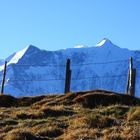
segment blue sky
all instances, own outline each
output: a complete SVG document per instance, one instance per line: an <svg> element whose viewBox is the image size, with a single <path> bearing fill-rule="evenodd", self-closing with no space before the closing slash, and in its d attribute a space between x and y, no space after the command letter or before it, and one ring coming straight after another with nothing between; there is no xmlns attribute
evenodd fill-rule
<svg viewBox="0 0 140 140"><path fill-rule="evenodd" d="M51 50L55 50L64 48L68 48L72 47L76 45L83 45L92 46L99 42L104 37L108 38L114 43L118 45L123 48L136 49L140 49L140 0L0 0L0 58L4 58L8 56L12 53L25 47L30 44L34 45L42 49Z"/></svg>

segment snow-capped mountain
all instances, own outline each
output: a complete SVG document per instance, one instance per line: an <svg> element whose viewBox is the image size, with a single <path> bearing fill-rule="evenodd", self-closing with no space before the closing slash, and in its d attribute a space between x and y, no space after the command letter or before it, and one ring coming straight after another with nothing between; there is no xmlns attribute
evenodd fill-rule
<svg viewBox="0 0 140 140"><path fill-rule="evenodd" d="M0 65L3 65L4 61L2 58L0 61Z"/></svg>
<svg viewBox="0 0 140 140"><path fill-rule="evenodd" d="M118 92L125 92L126 86L127 77L129 65L129 58L132 57L134 58L134 65L137 69L136 90L136 95L140 97L140 55L140 51L134 51L122 48L115 45L109 40L105 38L93 47L87 47L79 45L78 47L66 49L55 51L50 51L42 50L32 45L28 46L22 50L15 53L10 56L6 59L7 63L7 71L5 89L5 93L9 94L9 93L15 96L36 95L40 94L57 93L64 93L65 77L65 68L67 58L71 58L71 68L72 72L71 83L71 91L75 91L95 89L101 89L112 90ZM0 78L2 78L3 66L3 60L0 63Z"/></svg>

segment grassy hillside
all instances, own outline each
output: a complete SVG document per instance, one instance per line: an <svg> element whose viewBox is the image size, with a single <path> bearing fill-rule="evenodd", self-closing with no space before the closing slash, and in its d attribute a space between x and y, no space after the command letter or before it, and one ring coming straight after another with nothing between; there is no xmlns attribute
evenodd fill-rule
<svg viewBox="0 0 140 140"><path fill-rule="evenodd" d="M75 93L70 93L66 95L52 95L32 97L15 98L11 96L0 96L0 140L64 140L92 140L96 139L105 140L140 140L140 99L135 98L127 95L118 94L107 91L95 90L97 91L90 91Z"/></svg>

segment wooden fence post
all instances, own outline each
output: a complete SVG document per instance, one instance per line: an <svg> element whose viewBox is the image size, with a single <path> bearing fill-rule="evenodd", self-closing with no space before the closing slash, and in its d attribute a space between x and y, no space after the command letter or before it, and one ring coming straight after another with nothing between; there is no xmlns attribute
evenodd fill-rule
<svg viewBox="0 0 140 140"><path fill-rule="evenodd" d="M132 96L135 96L135 84L136 74L136 70L137 69L133 68L133 58L132 57L130 58L129 67L128 79L127 83L126 94L128 94Z"/></svg>
<svg viewBox="0 0 140 140"><path fill-rule="evenodd" d="M3 77L2 82L1 93L3 96L4 92L4 87L6 75L7 62L8 61L5 61L4 68Z"/></svg>
<svg viewBox="0 0 140 140"><path fill-rule="evenodd" d="M70 88L71 78L71 74L70 63L70 59L67 59L66 69L66 73L65 86L65 94L69 92L70 92Z"/></svg>
<svg viewBox="0 0 140 140"><path fill-rule="evenodd" d="M126 95L128 95L129 91L129 81L130 73L130 69L128 72L127 82L126 89Z"/></svg>
<svg viewBox="0 0 140 140"><path fill-rule="evenodd" d="M132 71L132 77L131 75L132 79L131 77L132 81L131 79L132 83L131 81L130 94L131 96L135 96L135 87L136 73L136 69L133 68Z"/></svg>

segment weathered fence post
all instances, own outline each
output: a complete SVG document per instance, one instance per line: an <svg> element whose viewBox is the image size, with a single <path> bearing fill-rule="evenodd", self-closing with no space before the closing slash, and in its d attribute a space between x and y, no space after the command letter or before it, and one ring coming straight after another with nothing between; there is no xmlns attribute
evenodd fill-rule
<svg viewBox="0 0 140 140"><path fill-rule="evenodd" d="M132 70L132 85L131 83L132 87L131 89L130 87L130 94L131 96L135 96L135 87L136 75L136 69L134 67Z"/></svg>
<svg viewBox="0 0 140 140"><path fill-rule="evenodd" d="M126 95L128 95L129 89L129 81L130 73L130 69L128 72L127 82L126 89Z"/></svg>
<svg viewBox="0 0 140 140"><path fill-rule="evenodd" d="M129 71L127 85L126 93L132 96L136 95L135 94L135 84L136 74L136 70L137 69L133 68L133 59L131 56L129 64Z"/></svg>
<svg viewBox="0 0 140 140"><path fill-rule="evenodd" d="M3 96L4 92L4 87L6 74L7 62L8 61L5 61L4 68L3 77L2 82L1 93Z"/></svg>
<svg viewBox="0 0 140 140"><path fill-rule="evenodd" d="M70 59L67 59L66 69L66 73L65 86L65 93L66 93L70 92L70 88L71 78L71 74L70 63Z"/></svg>

